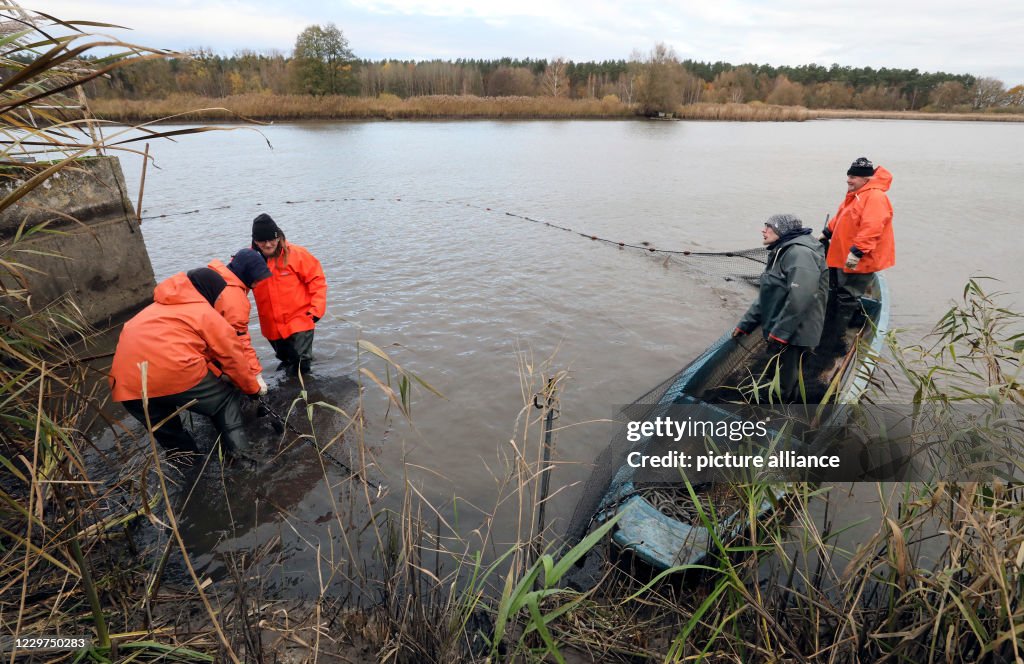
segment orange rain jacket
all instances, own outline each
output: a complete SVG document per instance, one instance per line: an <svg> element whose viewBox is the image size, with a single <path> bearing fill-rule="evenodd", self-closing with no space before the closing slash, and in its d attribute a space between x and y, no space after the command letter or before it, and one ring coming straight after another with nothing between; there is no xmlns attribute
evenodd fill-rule
<svg viewBox="0 0 1024 664"><path fill-rule="evenodd" d="M226 287L215 302L214 307L234 329L241 343L250 370L254 376L261 373L263 369L253 348L249 331L249 324L251 313L251 306L248 296L248 289L240 279L223 263L219 260L213 260L207 266L219 274L226 281Z"/></svg>
<svg viewBox="0 0 1024 664"><path fill-rule="evenodd" d="M847 193L835 216L827 225L832 234L826 263L831 268L841 268L848 273L874 273L895 265L895 243L892 225L893 208L886 194L892 183L892 174L883 167L878 167L874 175L865 185L855 192ZM845 268L845 262L852 246L864 252L856 268L851 270Z"/></svg>
<svg viewBox="0 0 1024 664"><path fill-rule="evenodd" d="M148 398L178 394L195 386L206 376L213 361L246 394L255 394L260 388L245 359L240 341L231 325L198 292L184 273L179 273L158 284L154 292L154 301L125 324L121 332L114 357L109 378L114 401L124 401L142 398L141 362L148 362L147 391Z"/></svg>
<svg viewBox="0 0 1024 664"><path fill-rule="evenodd" d="M287 243L288 252L287 265L280 256L267 259L272 276L254 285L253 292L256 302L263 336L269 340L283 339L300 332L314 329L313 315L320 319L325 314L327 286L320 262L302 246Z"/></svg>

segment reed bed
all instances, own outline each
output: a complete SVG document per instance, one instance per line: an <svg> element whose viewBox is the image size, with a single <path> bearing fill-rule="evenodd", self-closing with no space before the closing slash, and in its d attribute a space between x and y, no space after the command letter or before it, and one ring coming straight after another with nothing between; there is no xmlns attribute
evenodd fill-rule
<svg viewBox="0 0 1024 664"><path fill-rule="evenodd" d="M633 118L635 111L615 98L575 100L552 97L487 97L444 95L412 97L404 99L388 94L371 97L248 94L221 98L207 98L187 96L171 96L165 99L137 101L108 99L94 101L92 107L97 116L106 120L121 122L146 122L180 114L183 119L194 121L228 120L243 118L264 121L399 119L589 119Z"/></svg>
<svg viewBox="0 0 1024 664"><path fill-rule="evenodd" d="M178 95L148 100L98 99L91 103L97 117L114 122L148 122L170 117L192 121L231 121L243 118L261 121L437 119L612 119L643 118L636 106L624 103L613 96L602 99L570 99L558 97L481 97L469 95L442 95L402 98L388 94L372 97L248 94L218 98ZM800 106L783 106L753 102L749 103L698 103L679 106L670 119L753 122L762 121L782 122L822 119L883 119L1016 122L1024 121L1024 114L999 112L953 113L910 111L881 111L846 109L810 109Z"/></svg>
<svg viewBox="0 0 1024 664"><path fill-rule="evenodd" d="M723 104L701 103L685 105L681 107L677 113L678 118L688 120L741 121L747 122L770 121L774 122L785 121L805 121L813 117L805 107L784 106L772 105L756 102L747 104L729 103Z"/></svg>
<svg viewBox="0 0 1024 664"><path fill-rule="evenodd" d="M1024 122L1024 114L1020 113L992 111L969 113L929 112L915 111L886 111L843 109L814 109L808 111L809 119L882 119L915 120L960 121L1013 122Z"/></svg>

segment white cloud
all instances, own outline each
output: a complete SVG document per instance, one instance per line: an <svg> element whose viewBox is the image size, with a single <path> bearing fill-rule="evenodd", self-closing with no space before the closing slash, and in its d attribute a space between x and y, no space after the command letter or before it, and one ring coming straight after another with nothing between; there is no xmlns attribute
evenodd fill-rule
<svg viewBox="0 0 1024 664"><path fill-rule="evenodd" d="M580 0L522 0L517 2L472 0L296 0L286 4L275 0L101 0L40 0L38 9L55 15L111 22L136 28L122 38L153 46L182 49L204 45L222 53L244 48L289 50L300 30L309 24L333 22L344 30L357 54L369 58L468 57L551 57L557 54L574 60L626 59L634 48L646 53L657 41L672 45L681 57L702 60L796 65L809 64L910 68L1001 77L1009 85L1024 81L1024 14L1017 3L988 0L965 3L960 0L865 0L855 3L824 3L817 0L720 0L716 2L665 2L661 0L632 0L628 2L587 2Z"/></svg>
<svg viewBox="0 0 1024 664"><path fill-rule="evenodd" d="M80 0L48 0L36 6L39 10L66 20L90 20L123 26L132 30L105 31L123 40L153 47L184 50L195 47L209 47L216 51L230 51L243 48L267 48L290 49L297 34L306 26L317 21L302 18L289 8L284 12L276 5L253 2L199 2L188 0L173 2L130 2L123 0L105 0L91 1L86 12Z"/></svg>

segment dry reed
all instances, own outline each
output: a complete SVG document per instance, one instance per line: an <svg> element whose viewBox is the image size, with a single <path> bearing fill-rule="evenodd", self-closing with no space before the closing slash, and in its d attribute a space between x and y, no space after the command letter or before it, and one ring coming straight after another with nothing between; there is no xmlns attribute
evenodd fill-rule
<svg viewBox="0 0 1024 664"><path fill-rule="evenodd" d="M692 104L683 106L678 110L677 115L680 119L692 120L741 121L745 122L770 121L774 122L783 121L803 121L811 118L809 111L802 107L769 105L758 102L748 104L728 103L724 104L702 103Z"/></svg>
<svg viewBox="0 0 1024 664"><path fill-rule="evenodd" d="M365 97L251 94L219 98L172 96L165 99L137 101L121 100L97 100L91 105L97 116L110 121L123 122L151 121L182 113L185 120L230 120L240 118L294 121L302 120L371 119L540 119L627 118L636 115L630 107L614 99L600 100L593 99L577 100L549 97L487 97L444 95L414 97L403 99L387 94L376 97Z"/></svg>
<svg viewBox="0 0 1024 664"><path fill-rule="evenodd" d="M1024 113L996 112L957 113L939 112L905 111L887 111L844 109L815 109L808 111L809 119L880 119L913 120L962 121L1015 122L1024 122Z"/></svg>
<svg viewBox="0 0 1024 664"><path fill-rule="evenodd" d="M114 122L148 122L170 117L192 121L232 121L244 118L261 121L439 119L615 119L642 118L636 107L612 97L604 99L570 99L558 97L480 97L469 95L439 95L402 98L389 94L371 97L247 94L224 97L201 97L186 95L172 95L162 99L139 100L99 99L92 102L91 106L97 117ZM753 102L749 103L698 103L679 106L673 119L695 120L757 122L802 121L818 119L883 119L1024 122L1024 114L995 112L955 113L911 111L880 111L845 109L810 109L800 106L783 106Z"/></svg>

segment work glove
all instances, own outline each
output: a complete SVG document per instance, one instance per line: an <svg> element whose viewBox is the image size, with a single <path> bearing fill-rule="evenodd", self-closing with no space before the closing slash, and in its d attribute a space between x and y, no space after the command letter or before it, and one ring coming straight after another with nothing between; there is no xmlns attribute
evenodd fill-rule
<svg viewBox="0 0 1024 664"><path fill-rule="evenodd" d="M259 391L257 392L257 396L265 396L268 392L268 386L263 377L261 373L256 375L256 380L259 386Z"/></svg>
<svg viewBox="0 0 1024 664"><path fill-rule="evenodd" d="M739 327L736 327L732 333L732 338L735 338L746 335L747 333Z"/></svg>
<svg viewBox="0 0 1024 664"><path fill-rule="evenodd" d="M311 312L307 312L307 315L313 319L314 324L318 323L320 319L321 318L315 315Z"/></svg>
<svg viewBox="0 0 1024 664"><path fill-rule="evenodd" d="M845 265L846 269L852 270L856 268L862 258L851 251L848 255L846 259Z"/></svg>

